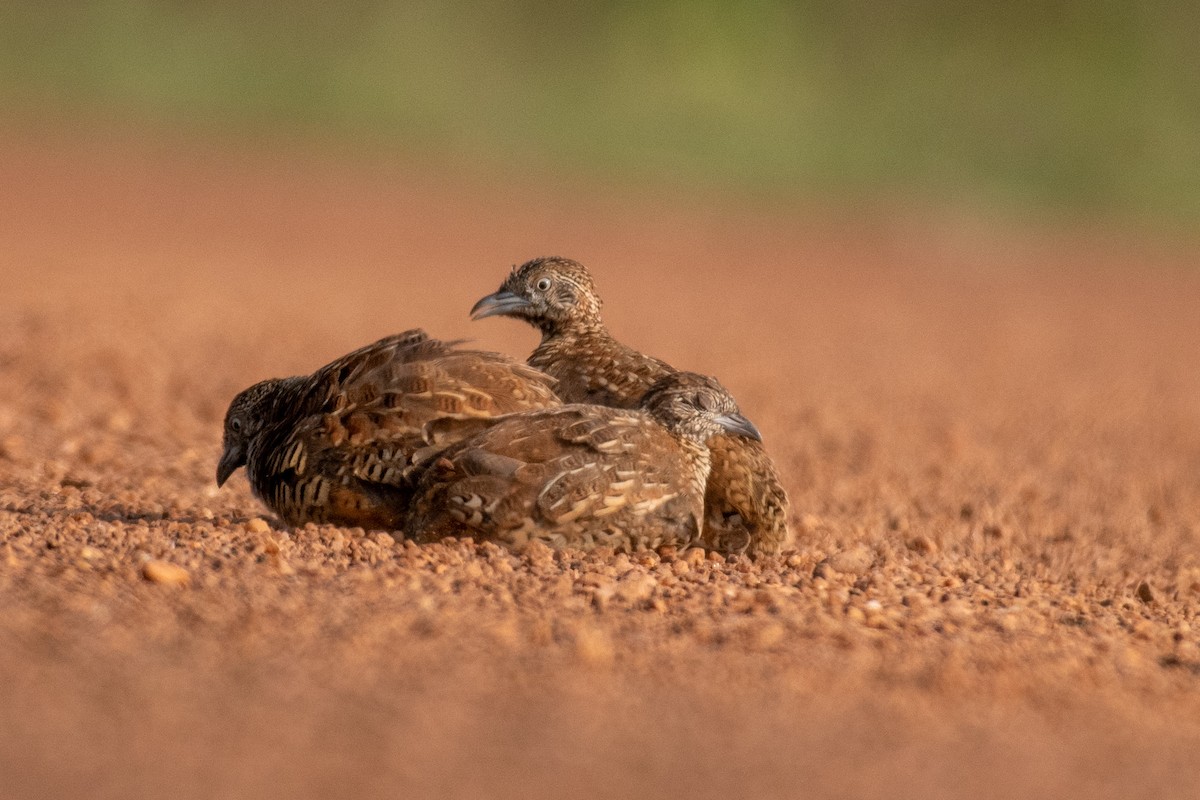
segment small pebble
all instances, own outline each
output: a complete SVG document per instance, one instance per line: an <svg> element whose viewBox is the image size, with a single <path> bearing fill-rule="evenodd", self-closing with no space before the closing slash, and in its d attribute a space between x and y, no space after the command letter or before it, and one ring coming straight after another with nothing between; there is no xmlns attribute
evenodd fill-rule
<svg viewBox="0 0 1200 800"><path fill-rule="evenodd" d="M867 571L871 566L874 560L874 555L869 549L863 546L858 546L853 549L837 553L829 557L828 562L833 569L839 572L853 575L857 575Z"/></svg>
<svg viewBox="0 0 1200 800"><path fill-rule="evenodd" d="M153 583L169 586L188 586L192 580L190 574L184 567L165 561L152 559L145 562L142 567L142 574L145 579Z"/></svg>
<svg viewBox="0 0 1200 800"><path fill-rule="evenodd" d="M635 603L649 598L657 586L657 582L652 576L645 574L631 574L618 582L615 588L615 593L618 598L626 602Z"/></svg>

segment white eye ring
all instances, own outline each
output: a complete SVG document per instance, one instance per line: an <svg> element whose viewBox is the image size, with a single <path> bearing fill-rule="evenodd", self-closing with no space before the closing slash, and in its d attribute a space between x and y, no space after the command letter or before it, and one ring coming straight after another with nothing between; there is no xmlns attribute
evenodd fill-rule
<svg viewBox="0 0 1200 800"><path fill-rule="evenodd" d="M230 427L234 433L240 433L242 426L241 419L236 418L231 420Z"/></svg>
<svg viewBox="0 0 1200 800"><path fill-rule="evenodd" d="M545 292L549 289L551 285L551 281L549 277L544 277L539 279L535 285L535 288L539 291Z"/></svg>

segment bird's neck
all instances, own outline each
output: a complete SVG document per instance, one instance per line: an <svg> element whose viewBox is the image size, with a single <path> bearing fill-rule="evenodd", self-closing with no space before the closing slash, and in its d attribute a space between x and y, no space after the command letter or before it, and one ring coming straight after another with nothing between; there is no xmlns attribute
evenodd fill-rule
<svg viewBox="0 0 1200 800"><path fill-rule="evenodd" d="M598 312L583 313L576 309L573 315L565 319L552 319L544 318L531 320L541 333L543 341L556 338L571 337L600 334L607 335L607 330Z"/></svg>
<svg viewBox="0 0 1200 800"><path fill-rule="evenodd" d="M561 379L562 375L558 374L560 367L569 364L590 363L600 355L611 353L614 347L614 340L602 324L589 325L577 324L558 328L551 331L543 331L542 339L528 359L529 364Z"/></svg>
<svg viewBox="0 0 1200 800"><path fill-rule="evenodd" d="M537 325L542 335L541 346L554 343L561 343L609 341L613 338L598 315L590 318L580 319L571 319L563 321L545 321Z"/></svg>
<svg viewBox="0 0 1200 800"><path fill-rule="evenodd" d="M312 382L308 376L294 376L280 380L272 395L271 406L271 419L278 419L289 418L295 413L304 410L302 407L313 401L312 394Z"/></svg>
<svg viewBox="0 0 1200 800"><path fill-rule="evenodd" d="M296 376L280 379L257 412L264 421L262 428L250 442L247 452L247 471L252 483L264 464L264 456L280 446L294 428L298 419L312 413L312 408L318 400L312 397L311 382L307 376Z"/></svg>

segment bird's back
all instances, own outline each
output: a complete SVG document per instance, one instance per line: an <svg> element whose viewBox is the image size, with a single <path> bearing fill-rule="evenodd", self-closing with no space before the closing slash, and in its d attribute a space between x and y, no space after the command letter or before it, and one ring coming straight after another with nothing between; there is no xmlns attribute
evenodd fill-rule
<svg viewBox="0 0 1200 800"><path fill-rule="evenodd" d="M455 344L432 339L420 331L411 331L381 340L349 354L316 371L307 381L290 419L285 419L263 456L248 465L256 492L289 523L324 522L380 528L401 528L415 471L424 460L445 446L477 432L495 418L510 413L559 405L551 377L497 353L457 349Z"/></svg>
<svg viewBox="0 0 1200 800"><path fill-rule="evenodd" d="M516 545L536 539L555 546L587 547L602 544L623 550L694 542L699 533L707 450L679 440L641 411L569 404L560 408L511 416L445 451L425 472L413 502L408 533L421 542L463 533Z"/></svg>
<svg viewBox="0 0 1200 800"><path fill-rule="evenodd" d="M712 466L707 485L704 541L707 547L724 552L774 553L791 542L788 524L789 506L777 469L761 442L738 435L716 435L707 443L712 453ZM603 330L574 333L547 339L531 355L529 363L558 379L559 394L565 402L586 402L621 408L635 408L648 388L658 379L677 370L667 363L620 343Z"/></svg>
<svg viewBox="0 0 1200 800"><path fill-rule="evenodd" d="M635 408L651 385L661 378L676 371L669 364L640 352L619 342L602 330L548 337L527 359L530 365L554 377L558 382L558 393L565 403L591 403L618 408Z"/></svg>

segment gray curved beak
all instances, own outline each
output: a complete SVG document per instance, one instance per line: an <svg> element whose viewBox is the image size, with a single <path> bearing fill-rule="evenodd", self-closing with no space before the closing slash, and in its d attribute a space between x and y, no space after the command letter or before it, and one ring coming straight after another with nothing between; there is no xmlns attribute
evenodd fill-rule
<svg viewBox="0 0 1200 800"><path fill-rule="evenodd" d="M761 433L752 422L741 414L732 413L730 414L723 414L716 417L716 422L729 433L740 435L758 441L762 441Z"/></svg>
<svg viewBox="0 0 1200 800"><path fill-rule="evenodd" d="M223 453L217 466L216 475L216 482L219 489L224 484L236 469L243 465L244 461L243 455L239 449L226 449Z"/></svg>
<svg viewBox="0 0 1200 800"><path fill-rule="evenodd" d="M509 314L530 308L530 304L528 300L508 291L499 291L482 298L472 307L470 315L473 320L478 320L486 317Z"/></svg>

